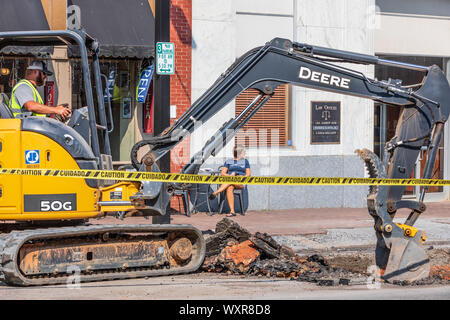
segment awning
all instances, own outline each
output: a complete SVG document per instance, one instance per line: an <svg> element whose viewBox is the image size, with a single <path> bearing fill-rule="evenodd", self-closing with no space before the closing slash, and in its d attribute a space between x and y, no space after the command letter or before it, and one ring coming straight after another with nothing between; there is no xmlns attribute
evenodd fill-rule
<svg viewBox="0 0 450 320"><path fill-rule="evenodd" d="M100 45L100 51L99 55L103 57L119 57L142 58L149 57L154 55L154 38L155 20L149 4L147 0L128 0L124 1L108 0L67 0L67 6L76 5L80 7L81 21L81 27L91 36L97 39Z"/></svg>
<svg viewBox="0 0 450 320"><path fill-rule="evenodd" d="M11 31L49 30L49 25L46 18L44 10L40 1L32 0L16 0L12 1L6 0L0 0L0 32ZM18 46L9 46L2 49L1 52L5 54L25 54L42 55L51 54L53 51L51 47L40 47Z"/></svg>
<svg viewBox="0 0 450 320"><path fill-rule="evenodd" d="M0 32L0 50L6 48L22 48L28 52L34 48L46 48L44 47L52 48L55 46L66 46L69 48L78 48L79 46L77 39L81 38L84 42L84 45L88 50L96 46L95 40L87 34L80 31L66 30L35 30L31 31L14 31Z"/></svg>

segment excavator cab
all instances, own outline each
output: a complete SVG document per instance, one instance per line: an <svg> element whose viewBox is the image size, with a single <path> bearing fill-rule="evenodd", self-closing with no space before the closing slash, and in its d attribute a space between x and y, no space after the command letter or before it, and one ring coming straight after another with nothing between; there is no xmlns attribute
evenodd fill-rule
<svg viewBox="0 0 450 320"><path fill-rule="evenodd" d="M43 47L66 46L74 56L79 57L84 96L81 100L86 102L86 106L73 111L71 118L66 123L51 118L22 115L15 120L5 102L0 105L0 123L2 146L0 157L0 166L10 168L18 168L108 170L113 169L109 134L113 131L112 111L110 102L106 113L102 81L108 78L100 73L99 58L99 46L97 41L81 30L56 30L54 31L20 31L0 33L0 49L10 46L26 46ZM112 212L131 213L144 216L160 216L165 214L171 197L168 192L159 188L156 195L154 189L148 182L117 182L105 174L105 179L86 179L67 183L61 179L46 183L46 194L60 194L62 189L67 194L73 194L71 202L73 210L62 210L60 217L56 214L50 215L37 206L27 207L26 197L37 194L34 186L39 185L50 177L28 177L14 176L3 177L2 192L10 197L0 197L0 219L13 220L82 219L86 219ZM67 202L66 197L48 200ZM109 117L109 124L107 120L107 112Z"/></svg>
<svg viewBox="0 0 450 320"><path fill-rule="evenodd" d="M49 117L31 116L23 113L14 118L7 104L7 96L3 94L0 106L0 138L2 145L0 156L1 167L32 169L36 168L79 169L89 169L93 170L112 169L112 160L98 57L98 43L83 31L62 30L60 31L17 31L0 33L0 49L12 46L41 47L50 48L56 46L65 46L80 58L85 97L86 107L73 111L72 118L65 123ZM98 216L99 212L96 202L82 200L86 198L100 200L99 188L105 187L107 180L53 181L49 178L14 176L2 176L0 183L3 196L0 197L0 219L22 221L70 219L83 219ZM41 198L52 203L66 204L65 209L62 205L60 210L42 210ZM43 185L42 190L37 190L36 185ZM96 82L94 87L91 82L92 78ZM55 204L55 209L60 206Z"/></svg>
<svg viewBox="0 0 450 320"><path fill-rule="evenodd" d="M59 31L30 31L0 32L0 49L10 46L23 46L42 47L65 46L77 55L80 59L85 96L86 108L73 110L73 115L66 125L62 123L58 124L50 118L23 117L22 127L41 132L53 131L52 135L62 137L70 135L75 131L84 138L94 156L89 156L89 160L93 161L92 165L81 164L82 168L101 169L112 169L112 162L109 135L110 131L107 122L98 56L99 48L98 42L83 31L79 30L63 30ZM8 107L7 97L4 93L0 105L0 118L14 118ZM91 80L91 65L92 67L92 78L95 82L93 87ZM108 113L111 119L111 108Z"/></svg>

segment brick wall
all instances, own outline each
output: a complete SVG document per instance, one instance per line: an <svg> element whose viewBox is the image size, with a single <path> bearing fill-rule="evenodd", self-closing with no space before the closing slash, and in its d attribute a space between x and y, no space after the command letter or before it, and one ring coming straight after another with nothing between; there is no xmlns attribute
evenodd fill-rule
<svg viewBox="0 0 450 320"><path fill-rule="evenodd" d="M170 99L171 105L176 105L178 119L191 105L191 58L192 50L191 46L192 36L192 0L171 0L170 13L170 18L171 22L170 29L170 41L174 43L175 47L175 74L171 76ZM190 158L190 138L185 139L171 151L171 172L179 172ZM173 208L178 210L178 202L176 198L173 198L171 203ZM173 123L175 119L171 119L171 124Z"/></svg>

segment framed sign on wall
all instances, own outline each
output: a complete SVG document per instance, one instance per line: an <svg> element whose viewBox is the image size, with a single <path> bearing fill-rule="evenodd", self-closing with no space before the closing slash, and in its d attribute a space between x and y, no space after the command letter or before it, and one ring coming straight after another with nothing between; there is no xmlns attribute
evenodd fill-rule
<svg viewBox="0 0 450 320"><path fill-rule="evenodd" d="M340 115L341 103L340 101L311 101L311 144L340 144L340 135L341 119Z"/></svg>

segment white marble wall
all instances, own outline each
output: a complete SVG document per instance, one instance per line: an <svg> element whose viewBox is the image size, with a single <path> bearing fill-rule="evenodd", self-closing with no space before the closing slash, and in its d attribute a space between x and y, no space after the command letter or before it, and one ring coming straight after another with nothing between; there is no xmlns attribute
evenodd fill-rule
<svg viewBox="0 0 450 320"><path fill-rule="evenodd" d="M375 31L375 52L380 53L403 55L412 55L441 56L446 57L450 56L450 18L450 1L446 0L429 0L425 1L417 0L377 0L377 27Z"/></svg>
<svg viewBox="0 0 450 320"><path fill-rule="evenodd" d="M358 148L373 148L373 102L369 100L296 87L293 91L293 116L301 125L293 125L293 131L292 138L295 150L302 155L350 155ZM296 41L315 45L367 54L374 54L374 31L372 27L373 16L375 13L373 0L298 0L296 8ZM341 100L341 143L333 145L310 145L310 102L314 100ZM372 78L373 75L373 66L357 66L351 65L352 69L361 71Z"/></svg>
<svg viewBox="0 0 450 320"><path fill-rule="evenodd" d="M235 0L192 0L192 30L193 38L192 61L192 103L210 87L213 83L234 61L236 57L236 13ZM204 144L224 122L234 116L234 103L232 103L223 109L194 133L191 138L191 155L200 150ZM230 154L233 146L229 145L226 149L226 153Z"/></svg>
<svg viewBox="0 0 450 320"><path fill-rule="evenodd" d="M195 46L193 50L192 83L192 94L193 100L200 96L235 59L250 49L263 44L274 37L285 37L300 42L369 54L374 54L374 31L373 24L375 13L375 0L283 0L274 2L269 0L193 0L193 38ZM292 92L292 109L291 124L293 147L282 150L281 155L351 155L356 148L373 147L373 102L368 100L296 87ZM310 100L342 100L341 145L310 145ZM209 122L203 132L194 134L191 151L199 150L209 135L203 133L210 128L216 128L234 114L234 105L230 104ZM353 68L364 72L373 77L373 66L354 66ZM229 155L230 146L224 151Z"/></svg>

